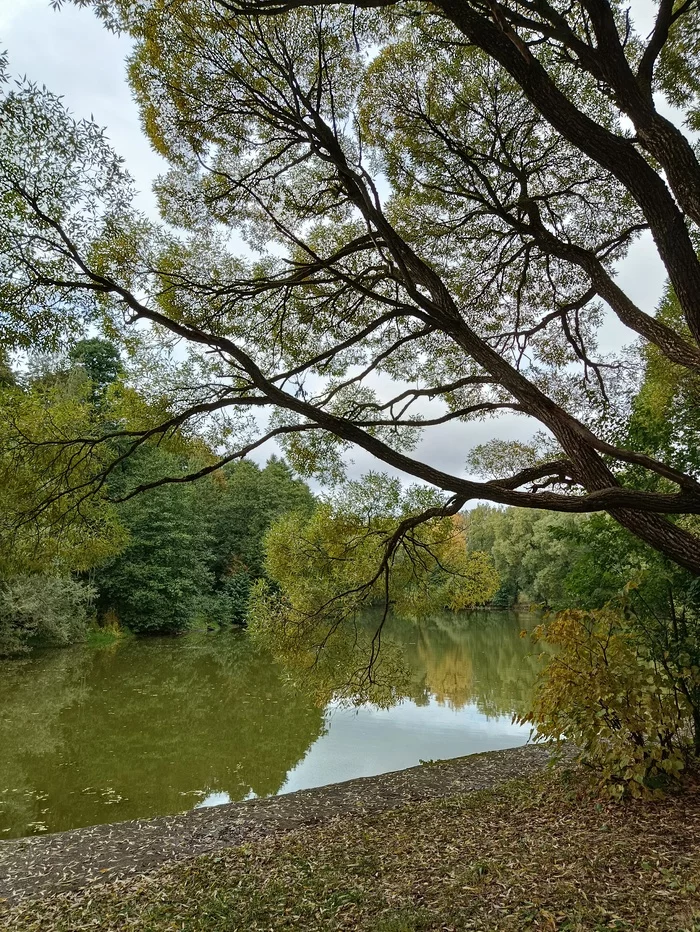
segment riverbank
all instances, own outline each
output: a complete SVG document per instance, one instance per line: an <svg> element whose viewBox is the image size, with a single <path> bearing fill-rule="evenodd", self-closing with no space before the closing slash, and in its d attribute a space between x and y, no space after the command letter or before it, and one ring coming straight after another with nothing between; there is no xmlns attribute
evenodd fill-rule
<svg viewBox="0 0 700 932"><path fill-rule="evenodd" d="M15 863L14 893L31 897L0 914L0 927L15 932L64 932L130 930L204 932L281 929L422 932L434 930L650 930L657 932L700 932L700 791L696 784L662 800L621 805L600 803L581 793L583 775L545 768L546 753L535 747L475 756L272 799L189 813L174 820L158 819L0 845L7 879L8 858ZM62 851L70 855L62 864L70 892L59 894ZM164 844L165 864L158 868L158 841ZM29 882L20 890L21 871L27 868ZM50 866L39 881L41 859ZM133 844L124 848L122 842L130 832ZM83 874L77 861L82 842Z"/></svg>
<svg viewBox="0 0 700 932"><path fill-rule="evenodd" d="M533 745L501 751L474 755L279 796L193 810L173 816L100 825L60 833L0 842L0 901L13 902L25 897L36 897L138 874L165 863L208 853L345 816L367 816L418 801L459 795L494 786L503 781L532 774L546 766L550 756L545 748Z"/></svg>

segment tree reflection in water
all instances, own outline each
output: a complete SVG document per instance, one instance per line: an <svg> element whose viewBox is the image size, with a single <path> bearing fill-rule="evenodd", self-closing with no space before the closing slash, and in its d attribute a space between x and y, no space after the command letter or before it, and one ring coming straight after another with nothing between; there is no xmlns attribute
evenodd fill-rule
<svg viewBox="0 0 700 932"><path fill-rule="evenodd" d="M480 712L490 717L524 711L528 706L539 663L529 638L520 636L522 630L531 627L536 621L536 616L501 612L472 613L465 624L464 617L445 612L415 626L394 626L392 635L403 640L408 661L427 693L450 708L459 709L473 702Z"/></svg>
<svg viewBox="0 0 700 932"><path fill-rule="evenodd" d="M206 799L222 801L275 794L283 787L287 776L326 729L328 718L304 689L265 652L255 647L244 632L224 632L214 635L196 634L181 638L119 642L107 648L77 647L51 651L25 660L0 662L0 839L118 820L149 817L186 810ZM518 637L523 622L502 612L468 616L441 615L421 624L393 621L386 635L404 650L413 685L398 690L395 698L426 706L431 697L455 710L473 702L482 714L493 716L519 711L525 704L537 669L528 640Z"/></svg>
<svg viewBox="0 0 700 932"><path fill-rule="evenodd" d="M196 635L184 638L131 641L105 649L73 648L49 653L30 661L2 664L0 679L0 831L10 828L2 837L26 834L28 823L42 823L50 831L103 822L172 813L189 808L212 791L224 791L234 800L277 793L290 767L294 766L324 729L324 715L264 653L254 649L242 632L215 636Z"/></svg>

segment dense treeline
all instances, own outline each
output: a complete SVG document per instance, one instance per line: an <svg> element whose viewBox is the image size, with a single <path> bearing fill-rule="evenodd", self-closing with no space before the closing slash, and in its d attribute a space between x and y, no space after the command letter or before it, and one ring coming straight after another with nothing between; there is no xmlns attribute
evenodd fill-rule
<svg viewBox="0 0 700 932"><path fill-rule="evenodd" d="M468 550L489 552L499 578L499 587L490 604L498 608L527 608L534 606L556 611L569 608L598 609L619 597L625 588L633 586L641 599L661 610L669 611L672 600L686 606L700 595L697 578L658 556L605 516L570 516L546 512L535 513L518 509L503 509L482 505L470 512L465 522Z"/></svg>
<svg viewBox="0 0 700 932"><path fill-rule="evenodd" d="M588 520L576 516L511 508L503 509L481 504L469 513L465 521L468 550L489 552L499 577L499 588L491 602L494 607L503 608L540 604L550 607L562 607L568 603L571 592L569 576L582 554L577 535L580 526Z"/></svg>
<svg viewBox="0 0 700 932"><path fill-rule="evenodd" d="M53 528L51 512L37 514L35 523L5 534L0 559L0 654L19 654L33 644L67 644L83 639L91 626L142 633L179 633L196 624L244 624L249 591L253 581L263 576L263 537L273 519L294 509L308 515L314 508L313 495L282 460L272 457L263 469L249 460L235 461L193 483L161 482L210 463L213 458L202 442L174 431L171 437L140 445L112 473L108 481L108 502L93 513L82 515L80 540ZM109 341L95 338L78 342L66 356L34 361L22 375L14 373L6 360L0 368L2 408L6 421L41 415L54 426L69 417L95 421L110 444L128 446L128 426L137 406L147 403L130 385L120 355ZM24 496L28 504L40 481L29 461L14 471L15 483L4 490L5 501L14 496L10 509L16 512ZM134 489L154 482L152 490L133 496ZM11 466L14 452L9 444L2 449Z"/></svg>
<svg viewBox="0 0 700 932"><path fill-rule="evenodd" d="M313 498L306 485L293 477L285 462L272 458L263 469L248 461L231 464L212 477L181 485L168 484L125 502L117 511L129 537L124 549L95 569L92 580L97 589L98 617L108 620L111 616L135 633L176 633L189 628L196 619L219 623L244 624L249 591L253 581L264 574L262 548L263 535L274 518L292 509L307 512L313 509ZM133 479L144 480L187 465L173 462L173 455L154 450L135 460Z"/></svg>

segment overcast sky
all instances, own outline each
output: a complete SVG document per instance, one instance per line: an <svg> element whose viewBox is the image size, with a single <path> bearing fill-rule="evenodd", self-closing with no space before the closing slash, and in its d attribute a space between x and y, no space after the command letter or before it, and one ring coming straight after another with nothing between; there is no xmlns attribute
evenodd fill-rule
<svg viewBox="0 0 700 932"><path fill-rule="evenodd" d="M11 75L25 75L64 97L76 117L93 117L99 124L104 125L114 148L122 156L139 189L139 206L150 213L156 209L150 186L165 164L151 148L141 130L138 113L125 78L125 59L130 49L129 40L108 33L90 11L67 5L58 13L51 9L48 0L0 0L0 48L7 49ZM532 433L532 421L511 414L498 421L448 425L428 431L417 453L422 459L455 474L463 473L466 456L470 448L495 436L526 440ZM663 270L650 238L643 238L633 249L620 269L619 283L643 310L650 311L657 305L664 285ZM633 335L614 319L606 325L603 335L604 349L612 349L631 341ZM358 475L370 468L385 468L359 450L351 474ZM267 446L258 458L264 460L274 449Z"/></svg>

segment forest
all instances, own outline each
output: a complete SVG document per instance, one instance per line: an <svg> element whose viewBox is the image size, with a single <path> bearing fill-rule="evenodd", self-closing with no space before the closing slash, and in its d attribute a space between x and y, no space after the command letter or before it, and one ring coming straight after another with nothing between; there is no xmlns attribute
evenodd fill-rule
<svg viewBox="0 0 700 932"><path fill-rule="evenodd" d="M272 457L262 469L249 460L235 462L197 483L164 485L139 498L123 496L137 486L211 462L212 456L205 442L179 435L172 443L144 445L113 472L108 483L111 497L125 499L115 507L105 506L90 517L90 539L82 533L69 541L50 538L42 550L7 532L1 553L0 654L19 654L32 645L67 645L101 633L176 634L201 625L244 625L248 595L253 582L264 574L263 536L274 518L292 510L309 515L315 501L307 485L294 477L283 461ZM129 384L117 347L103 338L79 339L66 354L37 359L21 377L4 364L0 405L7 424L40 410L52 428L73 410L108 433L120 421L119 405L147 405ZM29 463L23 473L15 469L5 488L6 516L18 505L8 504L10 494L20 497L29 483L38 481ZM6 464L13 454L10 443L5 449Z"/></svg>
<svg viewBox="0 0 700 932"><path fill-rule="evenodd" d="M347 640L326 635L356 617L428 618L436 612L481 607L534 611L551 620L535 632L568 663L552 663L532 709L520 712L544 733L571 733L576 726L593 759L615 737L614 753L607 752L610 782L617 793L641 773L646 782L660 768L681 767L689 748L683 736L689 728L692 749L700 739L700 583L697 577L643 543L609 517L480 504L447 517L417 524L402 552L394 554L390 573L384 573L385 554L398 526L431 503L431 491L372 473L333 492L314 494L283 460L272 456L263 468L244 456L222 465L205 435L185 430L175 417L169 430L150 437L123 428L168 403L139 389L140 363L122 355L113 341L94 336L73 341L66 351L30 356L21 368L3 362L0 398L6 442L3 451L5 521L1 554L0 653L11 658L38 647L105 642L128 635L173 634L251 624L253 637L290 666L303 669L321 641L326 649L313 665L323 695L340 690L356 699L382 700L372 672L382 662L399 686L402 672L388 645L381 660L373 626L347 654ZM640 445L690 471L697 470L698 382L668 370L651 351L646 357L643 382L621 431L625 443ZM105 496L74 502L76 518L68 521L58 499L61 534L54 531L46 501L34 523L18 522L15 517L44 494L47 463L54 477L65 461L54 453L57 434L79 427L109 441ZM607 703L609 733L593 734L588 722L598 723L597 708L575 690L594 677L600 686L593 704ZM640 747L635 767L615 765L639 729L656 728L662 756L648 737ZM34 432L33 448L50 450L41 470L26 453L24 425ZM646 680L651 702L640 717ZM673 298L668 296L661 313L673 313Z"/></svg>

